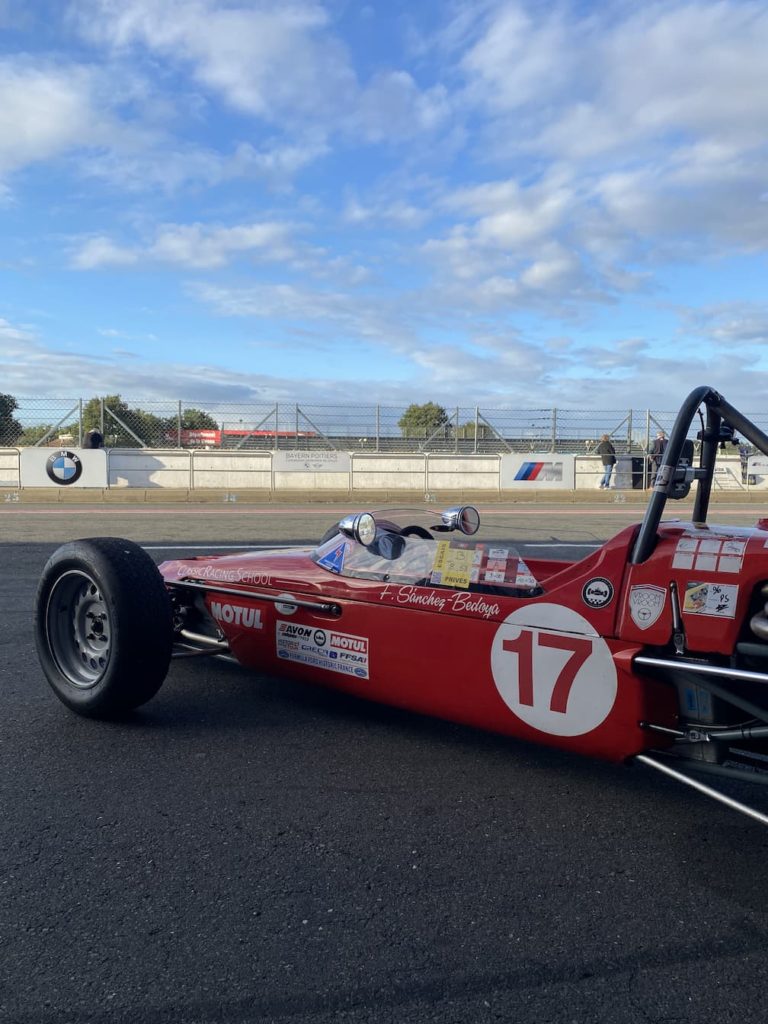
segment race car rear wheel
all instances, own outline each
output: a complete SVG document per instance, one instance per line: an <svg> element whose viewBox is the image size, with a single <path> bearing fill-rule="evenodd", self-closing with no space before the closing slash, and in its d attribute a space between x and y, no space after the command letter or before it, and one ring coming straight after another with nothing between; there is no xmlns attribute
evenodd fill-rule
<svg viewBox="0 0 768 1024"><path fill-rule="evenodd" d="M57 549L44 568L37 595L35 632L38 654L44 674L57 696L74 712L93 718L111 718L140 706L156 694L167 673L172 651L173 629L171 601L159 571L147 553L133 542L112 538L95 538L68 543Z"/></svg>

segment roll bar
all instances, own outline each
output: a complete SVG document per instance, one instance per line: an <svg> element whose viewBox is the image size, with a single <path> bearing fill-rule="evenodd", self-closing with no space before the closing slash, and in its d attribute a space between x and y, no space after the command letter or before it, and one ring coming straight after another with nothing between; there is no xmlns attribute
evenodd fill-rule
<svg viewBox="0 0 768 1024"><path fill-rule="evenodd" d="M692 391L685 400L675 420L653 490L630 557L630 564L638 564L647 560L654 550L659 524L668 498L672 496L674 485L684 479L692 479L697 485L693 514L693 522L704 524L706 520L711 492L721 424L725 422L742 435L764 454L768 455L768 436L729 403L714 389L708 386L700 386ZM685 477L685 471L679 468L684 446L694 417L702 404L706 407L706 421L702 439L699 466L692 471L690 477Z"/></svg>

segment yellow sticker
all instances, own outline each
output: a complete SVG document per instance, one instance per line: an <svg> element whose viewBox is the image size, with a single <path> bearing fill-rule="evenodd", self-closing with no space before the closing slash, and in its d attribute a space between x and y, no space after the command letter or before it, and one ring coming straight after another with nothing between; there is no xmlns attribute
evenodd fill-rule
<svg viewBox="0 0 768 1024"><path fill-rule="evenodd" d="M474 552L473 548L452 548L450 541L440 541L437 545L437 549L432 568L431 583L457 588L466 589L470 585L473 566Z"/></svg>

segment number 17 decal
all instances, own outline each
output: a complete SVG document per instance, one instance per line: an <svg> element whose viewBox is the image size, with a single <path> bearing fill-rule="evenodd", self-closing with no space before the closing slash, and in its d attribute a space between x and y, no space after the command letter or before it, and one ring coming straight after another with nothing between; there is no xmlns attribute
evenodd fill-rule
<svg viewBox="0 0 768 1024"><path fill-rule="evenodd" d="M608 645L595 633L590 623L575 611L558 605L539 604L515 611L499 626L492 645L491 664L494 681L502 700L522 721L544 733L565 736L581 735L594 729L606 719L614 704L617 688L616 670Z"/></svg>

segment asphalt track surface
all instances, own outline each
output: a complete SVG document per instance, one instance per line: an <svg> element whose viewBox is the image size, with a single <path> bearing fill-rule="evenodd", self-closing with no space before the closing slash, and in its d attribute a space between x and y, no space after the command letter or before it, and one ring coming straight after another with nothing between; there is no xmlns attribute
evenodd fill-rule
<svg viewBox="0 0 768 1024"><path fill-rule="evenodd" d="M252 673L224 663L177 663L157 698L126 722L111 725L78 719L53 698L36 663L31 628L35 589L44 562L58 541L87 535L125 535L150 547L157 560L181 556L185 547L296 543L318 537L334 519L334 510L89 509L55 510L0 506L0 679L4 704L0 732L0 1021L15 1024L243 1024L256 1021L367 1024L426 1022L614 1022L762 1021L768 975L768 830L646 770L600 764ZM595 544L638 516L633 508L521 509L518 530L523 543ZM764 509L724 509L716 521L752 523Z"/></svg>

